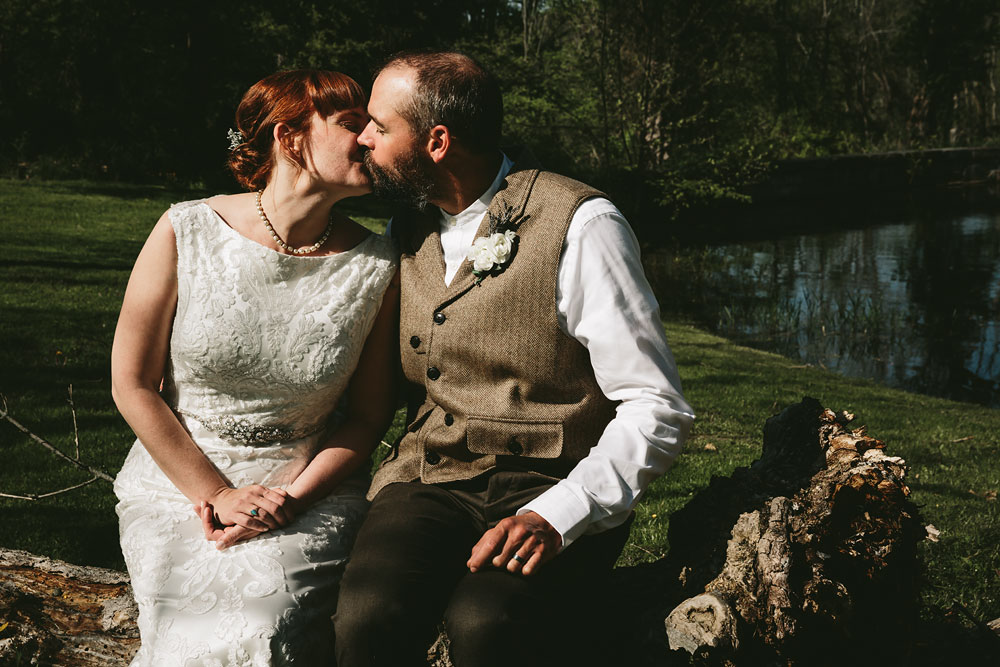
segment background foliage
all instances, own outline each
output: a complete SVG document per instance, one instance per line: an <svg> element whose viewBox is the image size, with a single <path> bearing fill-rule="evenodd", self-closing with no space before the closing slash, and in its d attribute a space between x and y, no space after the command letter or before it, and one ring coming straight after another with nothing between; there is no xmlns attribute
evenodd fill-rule
<svg viewBox="0 0 1000 667"><path fill-rule="evenodd" d="M701 202L740 197L739 186L758 177L774 158L997 142L1000 130L997 117L1000 4L990 0L601 0L427 0L406 5L389 0L343 3L315 0L146 3L134 0L1 0L0 17L0 172L18 176L88 177L234 187L222 168L226 132L239 97L250 84L276 69L311 66L343 70L367 86L372 69L389 53L412 47L454 47L478 57L501 77L507 102L506 139L528 146L549 166L607 188L620 202L641 201L666 208L668 214Z"/></svg>

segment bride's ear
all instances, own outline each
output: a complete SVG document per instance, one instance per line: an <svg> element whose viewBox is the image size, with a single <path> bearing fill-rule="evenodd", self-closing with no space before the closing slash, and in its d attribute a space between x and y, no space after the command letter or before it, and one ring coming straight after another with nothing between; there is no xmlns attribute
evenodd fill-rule
<svg viewBox="0 0 1000 667"><path fill-rule="evenodd" d="M274 144L280 154L292 162L292 163L301 167L303 163L302 152L302 133L293 131L289 125L280 121L274 126L273 133Z"/></svg>

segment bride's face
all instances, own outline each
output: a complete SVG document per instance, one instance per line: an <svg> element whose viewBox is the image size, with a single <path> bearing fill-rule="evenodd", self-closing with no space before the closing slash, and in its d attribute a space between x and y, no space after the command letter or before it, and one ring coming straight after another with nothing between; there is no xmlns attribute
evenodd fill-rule
<svg viewBox="0 0 1000 667"><path fill-rule="evenodd" d="M309 130L302 147L302 160L305 168L316 181L338 189L348 189L353 194L363 194L371 191L371 180L364 166L363 151L356 139L370 119L364 109L360 107L336 112L323 119L317 111L311 118Z"/></svg>

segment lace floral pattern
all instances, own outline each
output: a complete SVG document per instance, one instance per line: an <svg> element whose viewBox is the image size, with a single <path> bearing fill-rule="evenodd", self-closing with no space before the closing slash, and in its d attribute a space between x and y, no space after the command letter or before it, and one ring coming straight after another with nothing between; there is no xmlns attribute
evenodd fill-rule
<svg viewBox="0 0 1000 667"><path fill-rule="evenodd" d="M372 235L349 252L327 257L288 257L254 243L228 227L204 201L174 205L170 212L178 249L178 298L163 396L206 455L236 487L253 483L285 485L302 469L337 420L337 409L395 268L395 251L388 239ZM115 482L122 547L140 609L139 623L142 645L132 664L225 667L263 665L323 664L329 660L329 618L335 603L335 589L357 528L366 510L364 477L356 477L297 518L294 524L221 552L205 539L188 500L172 485L137 440Z"/></svg>

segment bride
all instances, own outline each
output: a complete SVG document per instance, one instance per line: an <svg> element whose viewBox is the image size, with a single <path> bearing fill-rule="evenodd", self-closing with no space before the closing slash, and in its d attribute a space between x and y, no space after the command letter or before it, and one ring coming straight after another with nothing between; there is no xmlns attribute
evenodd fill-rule
<svg viewBox="0 0 1000 667"><path fill-rule="evenodd" d="M138 258L127 287L112 351L113 397L138 438L115 482L122 548L139 608L141 647L132 665L215 665L322 664L328 662L337 584L357 528L366 510L367 460L392 418L398 299L395 250L387 238L372 234L331 207L340 199L369 192L370 182L356 138L367 122L362 89L345 74L304 70L276 73L251 86L236 111L238 132L231 132L230 169L249 192L175 204L158 220Z"/></svg>

